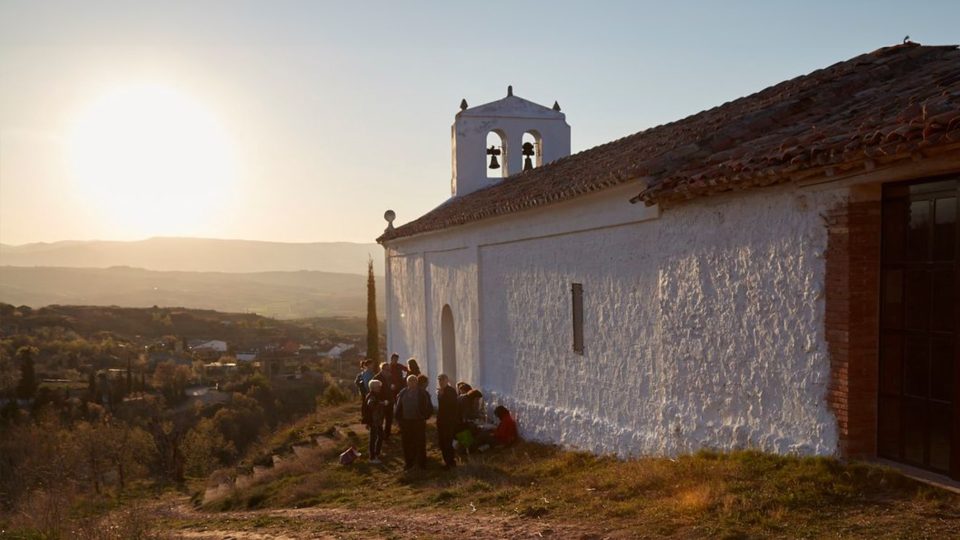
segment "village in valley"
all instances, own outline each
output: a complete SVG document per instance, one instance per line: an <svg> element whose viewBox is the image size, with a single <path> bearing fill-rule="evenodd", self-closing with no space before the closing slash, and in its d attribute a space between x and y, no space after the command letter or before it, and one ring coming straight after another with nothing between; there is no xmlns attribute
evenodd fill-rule
<svg viewBox="0 0 960 540"><path fill-rule="evenodd" d="M329 322L355 334L329 329L318 329L273 321L254 315L221 314L213 311L182 309L51 306L34 310L28 306L0 305L3 320L0 324L8 355L15 354L25 336L40 335L27 342L36 348L33 369L38 387L63 390L67 397L78 391L97 396L98 403L109 404L140 392L165 371L181 371L187 395L199 395L200 389L217 388L255 373L273 379L300 380L324 369L323 361L338 366L353 364L364 355L365 340L361 325L348 319ZM130 325L111 326L104 318L142 319L143 325L132 330L142 333L130 334ZM209 336L204 338L190 338L176 333L185 329Z"/></svg>
<svg viewBox="0 0 960 540"><path fill-rule="evenodd" d="M654 3L555 6L548 12L504 21L508 3L485 6L495 25L482 47L465 40L467 6L241 5L155 5L136 12L120 3L46 10L34 5L0 2L0 64L19 77L0 91L0 484L0 539L547 538L588 540L642 538L960 538L960 44L951 20L960 20L958 5L929 0L930 19L900 6L880 5L857 30L826 25L815 47L801 29L833 12L861 15L852 5L686 7Z"/></svg>

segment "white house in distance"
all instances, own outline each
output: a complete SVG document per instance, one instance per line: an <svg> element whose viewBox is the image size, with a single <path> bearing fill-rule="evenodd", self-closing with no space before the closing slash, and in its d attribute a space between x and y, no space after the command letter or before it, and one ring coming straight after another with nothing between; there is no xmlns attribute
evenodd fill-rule
<svg viewBox="0 0 960 540"><path fill-rule="evenodd" d="M868 53L675 122L649 129L570 156L569 128L558 106L542 107L514 95L458 113L453 128L453 180L450 199L420 218L394 228L394 213L379 242L385 247L388 348L404 357L416 356L432 376L441 371L481 388L490 400L515 410L525 437L606 453L672 455L704 448L755 448L771 452L889 458L960 479L960 232L960 51L954 46L921 46L910 42Z"/></svg>
<svg viewBox="0 0 960 540"><path fill-rule="evenodd" d="M226 353L228 349L228 346L226 342L221 340L210 340L208 341L202 341L190 346L191 351L198 352L221 353Z"/></svg>
<svg viewBox="0 0 960 540"><path fill-rule="evenodd" d="M355 345L347 343L338 343L331 348L327 351L323 353L323 355L333 359L339 359L346 352L355 348Z"/></svg>

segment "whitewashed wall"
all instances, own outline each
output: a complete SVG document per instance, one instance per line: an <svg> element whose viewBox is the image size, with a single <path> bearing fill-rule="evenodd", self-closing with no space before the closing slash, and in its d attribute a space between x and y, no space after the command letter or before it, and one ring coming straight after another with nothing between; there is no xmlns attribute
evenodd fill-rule
<svg viewBox="0 0 960 540"><path fill-rule="evenodd" d="M461 248L442 252L431 252L426 254L427 270L426 281L429 285L427 313L431 314L427 322L427 346L428 372L432 377L445 370L441 367L442 347L440 322L443 305L450 305L455 323L455 339L457 362L456 372L447 374L456 380L478 380L477 363L479 339L476 326L478 301L477 294L476 249Z"/></svg>
<svg viewBox="0 0 960 540"><path fill-rule="evenodd" d="M706 447L724 449L751 447L780 453L835 454L837 447L836 423L825 402L830 366L823 328L825 228L820 213L837 200L836 192L803 193L786 187L711 198L659 212L626 203L637 187L610 191L568 203L390 243L390 347L439 362L441 302L453 302L463 377L478 383L488 396L516 411L524 436L602 453L672 455ZM585 354L572 352L570 284L579 281L584 287ZM423 318L396 317L398 305L424 306ZM398 262L418 257L429 262L425 267ZM428 334L424 342L417 341L418 331Z"/></svg>
<svg viewBox="0 0 960 540"><path fill-rule="evenodd" d="M411 356L421 356L426 349L426 308L423 255L418 252L407 255L387 256L386 266L387 290L387 317L388 353L396 352L405 360Z"/></svg>

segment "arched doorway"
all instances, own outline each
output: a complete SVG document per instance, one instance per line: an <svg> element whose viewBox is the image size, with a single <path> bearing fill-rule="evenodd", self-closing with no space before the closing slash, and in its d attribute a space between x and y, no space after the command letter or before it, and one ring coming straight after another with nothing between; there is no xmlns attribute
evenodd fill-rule
<svg viewBox="0 0 960 540"><path fill-rule="evenodd" d="M457 383L457 369L455 336L455 327L451 307L447 304L442 309L441 320L442 360L441 370L449 377L451 383Z"/></svg>

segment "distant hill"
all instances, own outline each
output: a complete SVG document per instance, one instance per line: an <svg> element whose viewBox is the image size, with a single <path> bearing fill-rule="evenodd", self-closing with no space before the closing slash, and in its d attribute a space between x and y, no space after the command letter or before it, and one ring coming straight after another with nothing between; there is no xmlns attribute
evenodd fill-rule
<svg viewBox="0 0 960 540"><path fill-rule="evenodd" d="M305 344L322 337L337 339L345 337L366 338L365 317L322 317L292 321L275 319L253 314L242 314L184 308L136 308L109 306L80 306L54 305L36 308L24 313L14 306L0 302L0 332L15 333L31 333L43 328L63 327L74 331L82 336L90 337L102 332L108 332L124 340L150 340L172 335L183 338L220 339L238 347L251 347L267 342L289 339ZM58 339L55 334L51 334L50 340Z"/></svg>
<svg viewBox="0 0 960 540"><path fill-rule="evenodd" d="M309 270L327 272L365 274L368 258L372 256L376 275L383 275L383 249L375 243L290 243L216 239L159 237L138 241L68 241L49 243L37 243L15 246L0 244L0 265L99 268L122 266L163 271L223 272L261 272Z"/></svg>
<svg viewBox="0 0 960 540"><path fill-rule="evenodd" d="M227 312L254 313L277 318L295 318L341 316L363 316L366 311L366 275L311 271L234 273L230 272L211 272L155 271L129 267L95 268L29 267L0 266L0 302L37 307L52 304L112 305L124 307L184 307L210 309ZM377 278L378 314L383 317L383 279Z"/></svg>

